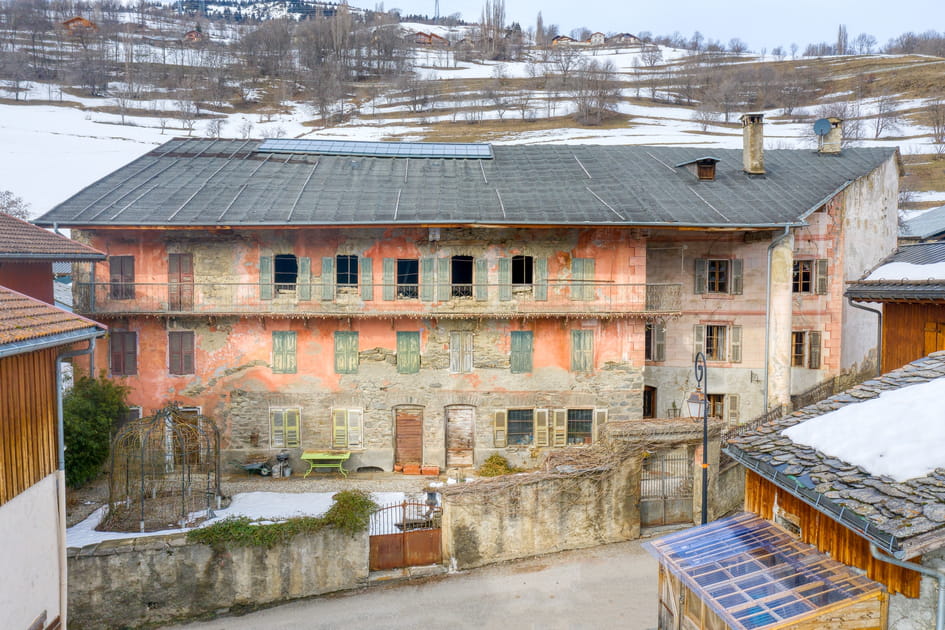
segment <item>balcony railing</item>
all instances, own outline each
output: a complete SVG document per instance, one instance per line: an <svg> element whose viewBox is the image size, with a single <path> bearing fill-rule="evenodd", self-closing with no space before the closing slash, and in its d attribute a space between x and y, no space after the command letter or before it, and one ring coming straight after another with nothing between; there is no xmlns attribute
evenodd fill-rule
<svg viewBox="0 0 945 630"><path fill-rule="evenodd" d="M452 284L421 287L417 285L386 286L377 284L367 287L278 284L230 283L75 283L74 288L74 307L77 312L91 315L166 314L270 314L361 317L412 316L463 317L480 315L537 316L567 315L577 317L635 314L672 314L680 311L680 284L634 284L562 282L545 286L519 285Z"/></svg>

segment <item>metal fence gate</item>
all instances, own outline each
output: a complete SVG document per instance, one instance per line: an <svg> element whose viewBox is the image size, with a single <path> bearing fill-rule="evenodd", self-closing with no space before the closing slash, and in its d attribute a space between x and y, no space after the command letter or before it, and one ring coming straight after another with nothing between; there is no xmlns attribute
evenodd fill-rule
<svg viewBox="0 0 945 630"><path fill-rule="evenodd" d="M441 562L441 507L418 502L405 502L380 507L371 515L369 527L370 555L370 570L380 570L434 564Z"/></svg>
<svg viewBox="0 0 945 630"><path fill-rule="evenodd" d="M692 523L693 483L693 459L685 449L651 453L644 458L641 482L640 507L641 527L688 523Z"/></svg>

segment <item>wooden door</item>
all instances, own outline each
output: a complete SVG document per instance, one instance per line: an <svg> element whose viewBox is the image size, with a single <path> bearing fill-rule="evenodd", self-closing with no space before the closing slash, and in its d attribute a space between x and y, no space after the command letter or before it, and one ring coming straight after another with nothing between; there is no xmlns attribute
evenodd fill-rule
<svg viewBox="0 0 945 630"><path fill-rule="evenodd" d="M168 260L168 271L169 311L189 311L193 309L193 298L194 282L192 253L171 253Z"/></svg>
<svg viewBox="0 0 945 630"><path fill-rule="evenodd" d="M395 465L422 465L422 417L420 411L403 411L397 410L395 418Z"/></svg>
<svg viewBox="0 0 945 630"><path fill-rule="evenodd" d="M475 410L471 407L451 407L446 409L446 464L447 468L458 467L473 467L473 431Z"/></svg>
<svg viewBox="0 0 945 630"><path fill-rule="evenodd" d="M941 350L945 350L945 322L940 322L930 321L925 323L924 349L925 355Z"/></svg>

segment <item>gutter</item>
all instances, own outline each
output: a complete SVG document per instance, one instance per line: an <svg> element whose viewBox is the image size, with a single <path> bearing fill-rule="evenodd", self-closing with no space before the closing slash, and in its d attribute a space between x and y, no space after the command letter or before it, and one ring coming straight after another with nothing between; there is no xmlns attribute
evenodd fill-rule
<svg viewBox="0 0 945 630"><path fill-rule="evenodd" d="M0 346L0 358L64 345L80 341L90 340L102 336L106 332L96 323L91 331L87 328L43 337L36 339L19 342L14 342ZM91 320L87 320L92 324Z"/></svg>
<svg viewBox="0 0 945 630"><path fill-rule="evenodd" d="M765 314L765 328L764 351L765 362L764 379L764 407L766 414L769 409L769 352L770 342L771 294L771 278L772 256L773 249L790 234L790 225L783 225L784 232L771 241L767 249L766 260L766 291Z"/></svg>
<svg viewBox="0 0 945 630"><path fill-rule="evenodd" d="M846 296L848 304L852 307L865 311L876 314L878 318L877 325L877 355L876 376L882 375L882 354L883 346L882 342L883 336L883 330L882 326L883 318L883 311L856 303L852 297Z"/></svg>
<svg viewBox="0 0 945 630"><path fill-rule="evenodd" d="M945 630L945 573L935 569L927 567L918 563L901 560L880 552L877 546L871 542L869 546L872 557L877 560L899 567L915 571L925 576L933 578L938 581L936 613L936 621L935 630Z"/></svg>

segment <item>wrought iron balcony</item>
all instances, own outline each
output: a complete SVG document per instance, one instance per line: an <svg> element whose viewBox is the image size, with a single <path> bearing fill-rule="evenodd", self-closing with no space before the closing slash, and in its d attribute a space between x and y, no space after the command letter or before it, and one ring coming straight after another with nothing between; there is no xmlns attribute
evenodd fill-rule
<svg viewBox="0 0 945 630"><path fill-rule="evenodd" d="M583 317L674 314L680 311L680 284L578 283L567 281L540 286L536 285L453 284L426 286L412 285L324 286L317 284L195 283L74 283L74 307L77 312L94 316L148 314L191 315L270 315L330 317L468 317L495 316L532 317L555 316Z"/></svg>

